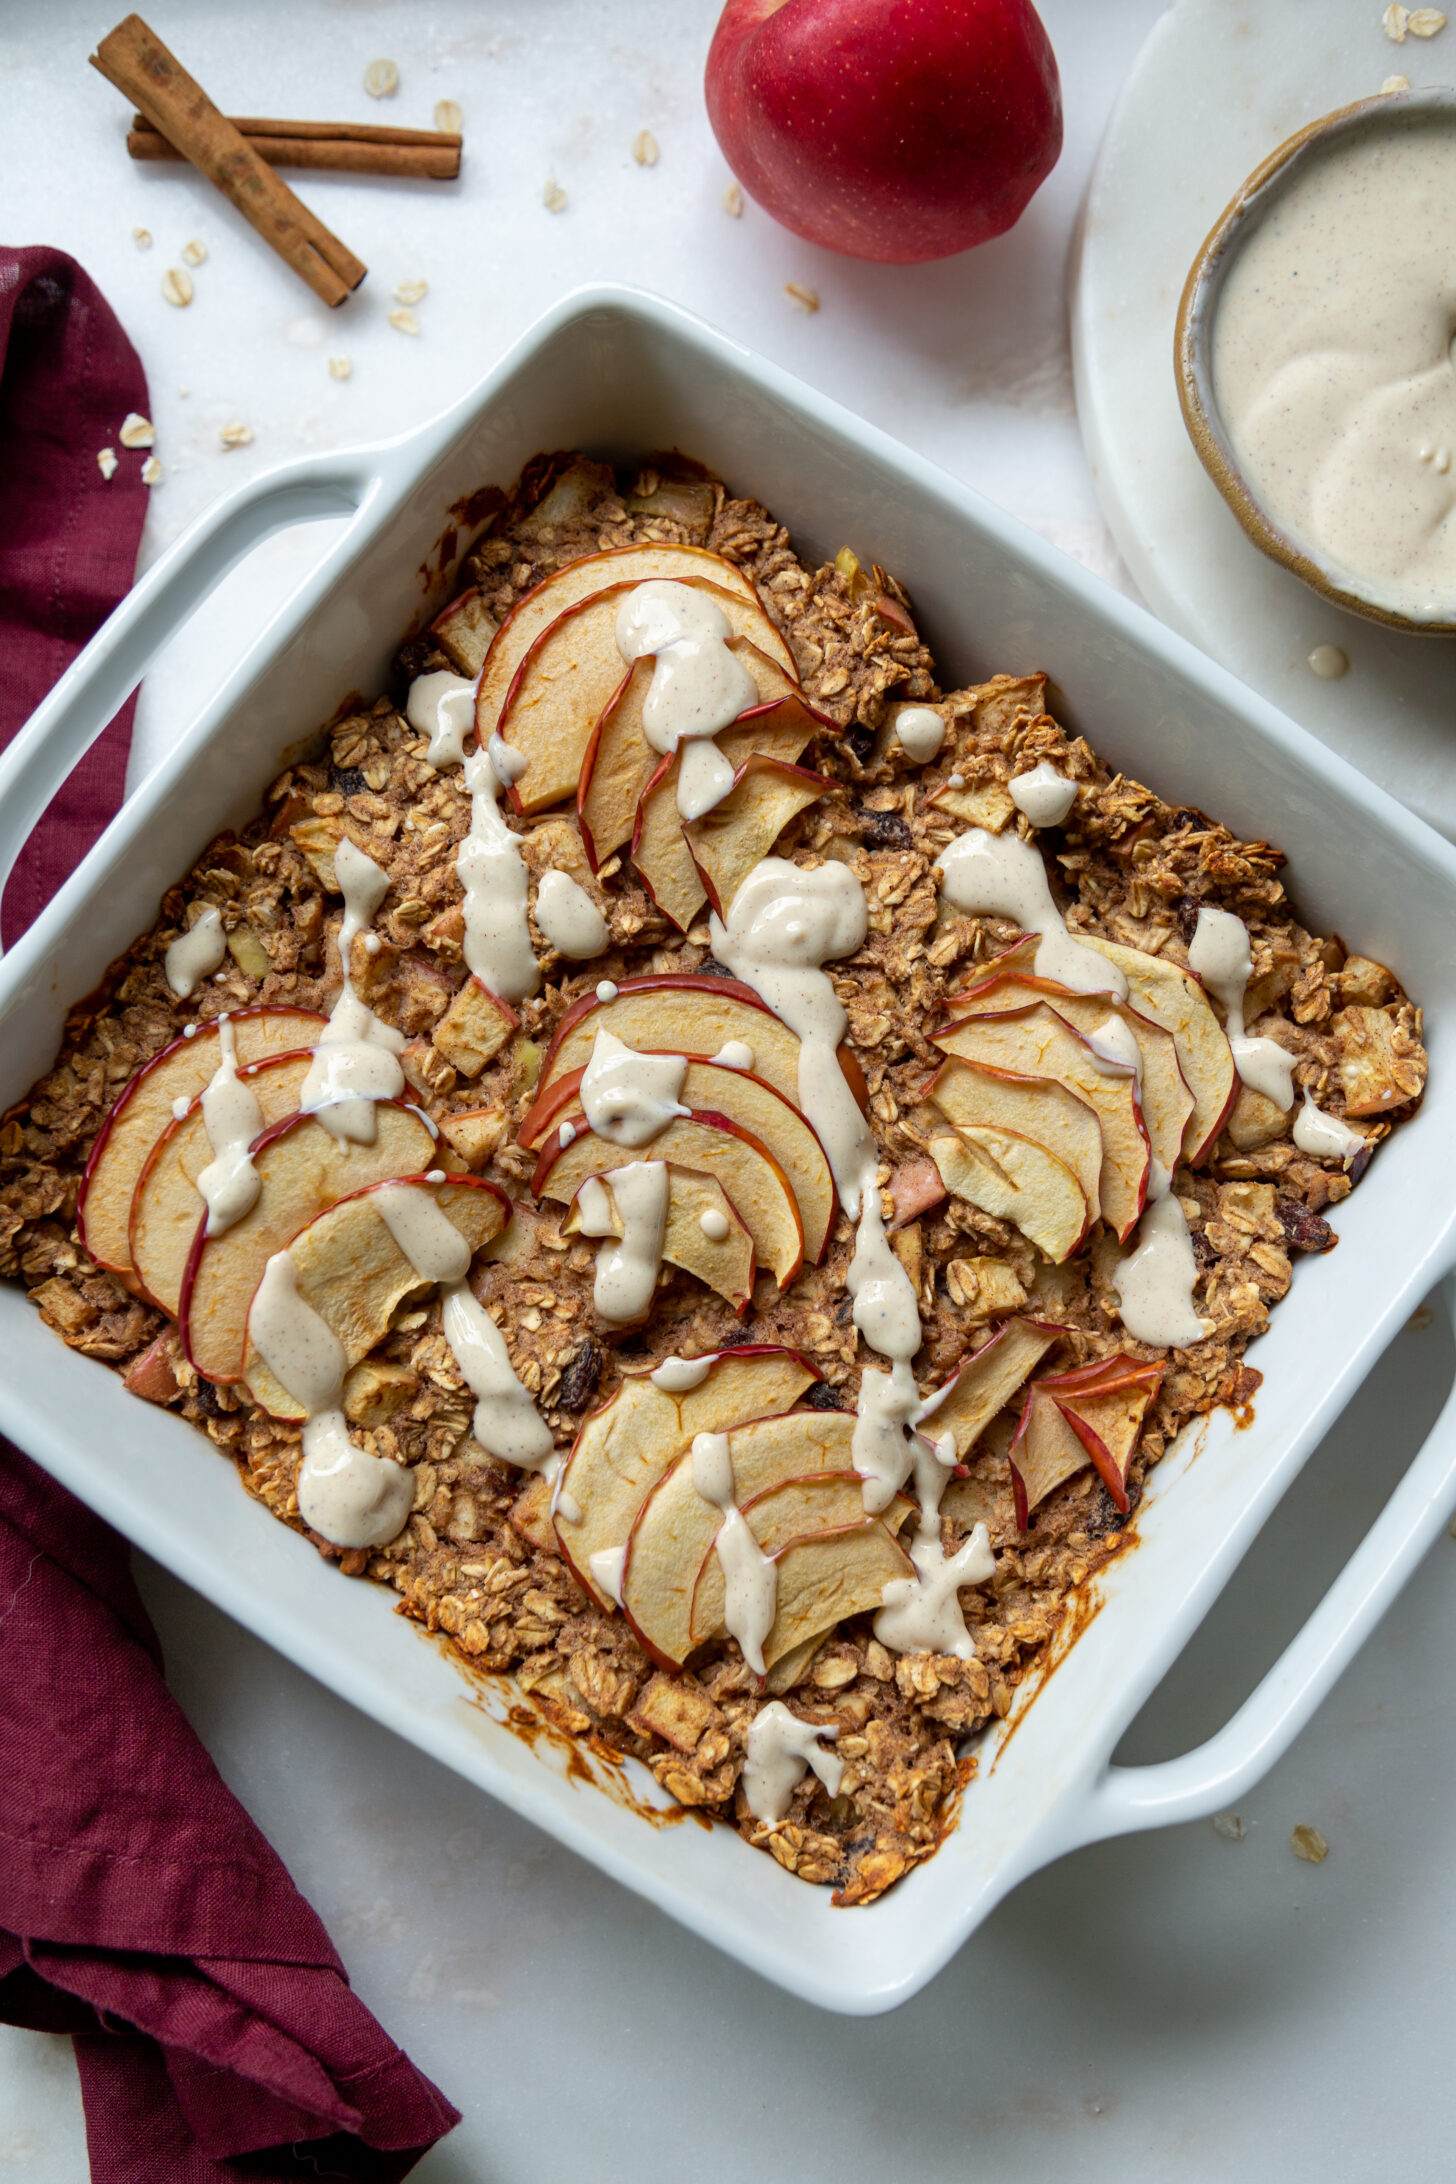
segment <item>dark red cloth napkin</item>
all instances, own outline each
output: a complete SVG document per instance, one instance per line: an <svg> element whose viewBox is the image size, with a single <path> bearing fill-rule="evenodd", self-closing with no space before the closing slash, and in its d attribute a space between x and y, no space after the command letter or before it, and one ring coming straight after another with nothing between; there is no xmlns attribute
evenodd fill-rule
<svg viewBox="0 0 1456 2184"><path fill-rule="evenodd" d="M159 1645L131 1577L122 1539L11 1445L0 1440L0 2021L73 2034L81 2074L93 2184L272 2184L300 2177L394 2184L459 2117L354 1996L322 1924L217 1772L164 1684ZM147 413L141 365L103 299L76 264L56 251L0 251L0 688L0 743L5 742L130 582L145 500L135 453L107 485L94 462L130 408ZM50 897L121 801L129 709L50 808L42 847L27 856L19 928Z"/></svg>

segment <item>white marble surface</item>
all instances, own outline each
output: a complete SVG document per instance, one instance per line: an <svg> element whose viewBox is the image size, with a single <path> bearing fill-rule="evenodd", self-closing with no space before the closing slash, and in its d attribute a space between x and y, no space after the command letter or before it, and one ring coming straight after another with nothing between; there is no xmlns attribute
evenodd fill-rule
<svg viewBox="0 0 1456 2184"><path fill-rule="evenodd" d="M434 2184L639 2178L642 2184L913 2174L935 2184L970 2175L1296 2184L1352 2175L1441 2176L1456 2114L1446 2056L1456 1876L1452 1699L1443 1666L1456 1646L1456 1548L1442 1544L1299 1745L1243 1808L1250 1833L1234 1844L1204 1825L1085 1852L1021 1888L931 1989L894 2017L866 2024L824 2017L766 1988L342 1705L161 1572L141 1572L181 1699L222 1767L328 1920L362 1994L465 2111L465 2124L417 2172ZM311 200L376 269L366 294L329 318L190 177L129 170L119 155L122 105L83 60L112 17L60 0L6 30L9 232L70 247L102 282L144 351L168 476L154 503L152 551L231 480L288 453L395 431L444 406L545 302L579 279L622 276L674 295L875 418L1113 577L1119 573L1077 439L1064 320L1064 265L1075 212L1115 90L1158 13L1156 0L1045 0L1070 114L1060 169L1014 235L960 263L903 272L837 263L748 213L731 223L696 87L715 0L636 0L632 10L555 0L494 6L262 4L224 13L181 0L157 26L227 106L336 117L370 112L359 86L368 59L394 57L403 83L384 119L423 123L443 95L465 107L470 179L456 193L334 181L303 185ZM1425 1430L1451 1377L1450 1343L1434 1328L1405 1335L1128 1740L1125 1757L1163 1757L1215 1728L1314 1600ZM85 2172L75 2077L64 2042L0 2034L0 2176L69 2184ZM144 693L139 761L164 747L317 540L303 537L233 579ZM191 234L209 245L190 313L171 312L156 284ZM387 327L388 287L415 273L431 281L416 342ZM1318 1869L1292 1858L1290 1827L1319 1825L1332 1849ZM819 288L822 311L805 319L781 295L791 278ZM224 455L216 429L236 416L256 431L252 448ZM629 144L645 125L662 145L656 169L636 168ZM571 200L556 217L539 200L553 173ZM328 379L326 357L353 356L348 383Z"/></svg>

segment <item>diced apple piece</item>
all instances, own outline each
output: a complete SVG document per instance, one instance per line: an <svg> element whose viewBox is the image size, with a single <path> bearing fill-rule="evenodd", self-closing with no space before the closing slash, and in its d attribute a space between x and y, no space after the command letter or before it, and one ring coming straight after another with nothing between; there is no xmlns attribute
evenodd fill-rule
<svg viewBox="0 0 1456 2184"><path fill-rule="evenodd" d="M657 1735L681 1752L692 1754L710 1729L722 1727L723 1717L701 1689L681 1679L659 1674L649 1681L626 1720L640 1734Z"/></svg>
<svg viewBox="0 0 1456 2184"><path fill-rule="evenodd" d="M942 1202L946 1194L944 1184L934 1164L926 1155L916 1155L899 1163L892 1172L889 1185L894 1211L891 1226L893 1232L903 1229Z"/></svg>
<svg viewBox="0 0 1456 2184"><path fill-rule="evenodd" d="M1100 1213L1100 1175L1103 1151L1101 1128L1095 1110L1064 1084L1046 1077L1025 1077L987 1065L973 1063L956 1054L946 1060L926 1089L926 1095L956 1127L1000 1127L1045 1145L1074 1172L1086 1198L1092 1220Z"/></svg>
<svg viewBox="0 0 1456 2184"><path fill-rule="evenodd" d="M661 756L647 739L641 714L653 680L655 661L648 657L635 664L595 723L583 762L577 801L583 839L596 866L632 836L639 799ZM816 732L838 733L838 725L809 706L792 675L748 636L734 636L728 645L753 677L762 701L717 734L717 746L736 771L755 750L793 761Z"/></svg>
<svg viewBox="0 0 1456 2184"><path fill-rule="evenodd" d="M580 558L555 571L519 601L490 643L477 700L477 733L483 745L497 727L502 707L518 668L538 637L569 607L609 585L631 585L657 579L680 580L697 575L755 604L758 596L750 580L732 564L700 548L670 544L620 548Z"/></svg>
<svg viewBox="0 0 1456 2184"><path fill-rule="evenodd" d="M954 1433L957 1459L964 1459L989 1423L1017 1391L1064 1331L1056 1324L1019 1317L1006 1320L997 1332L964 1362L942 1392L940 1398L919 1429L932 1438Z"/></svg>
<svg viewBox="0 0 1456 2184"><path fill-rule="evenodd" d="M1180 964L1083 933L1077 937L1112 960L1128 979L1129 1003L1142 1015L1172 1034L1182 1072L1195 1104L1184 1133L1184 1157L1194 1166L1206 1158L1224 1127L1240 1086L1227 1037L1204 992L1201 982Z"/></svg>
<svg viewBox="0 0 1456 2184"><path fill-rule="evenodd" d="M674 1118L650 1144L650 1158L710 1174L718 1180L751 1234L759 1266L771 1272L781 1288L794 1279L803 1264L804 1234L797 1201L790 1181L767 1147L729 1117L701 1110L686 1118ZM591 1132L584 1115L568 1116L544 1145L532 1181L533 1194L570 1203L588 1175L604 1175L629 1160L643 1158L642 1151L627 1153Z"/></svg>
<svg viewBox="0 0 1456 2184"><path fill-rule="evenodd" d="M644 1500L629 1535L622 1587L622 1605L644 1649L660 1667L681 1668L692 1648L691 1620L693 1596L702 1562L723 1521L721 1511L696 1493L690 1442ZM762 1418L728 1431L736 1498L741 1506L772 1487L819 1472L850 1470L855 1419L850 1413L801 1410Z"/></svg>
<svg viewBox="0 0 1456 2184"><path fill-rule="evenodd" d="M751 1300L756 1264L752 1238L719 1184L712 1177L670 1166L668 1205L662 1257L716 1291L740 1317ZM562 1234L576 1234L580 1227L579 1196L562 1225ZM622 1236L623 1226L608 1184L607 1195L615 1237ZM709 1236L703 1225L704 1214L726 1225L722 1237Z"/></svg>
<svg viewBox="0 0 1456 2184"><path fill-rule="evenodd" d="M1007 787L996 781L969 784L956 789L947 781L934 791L928 799L930 806L948 811L967 825L998 834L1015 818L1016 807Z"/></svg>
<svg viewBox="0 0 1456 2184"><path fill-rule="evenodd" d="M679 1103L696 1113L724 1116L764 1146L788 1180L801 1215L804 1253L816 1265L821 1257L837 1211L837 1197L829 1164L817 1135L796 1105L766 1080L752 1072L691 1059L684 1074ZM568 1102L563 1113L569 1116L576 1107L582 1071L557 1080ZM660 1140L653 1140L633 1157L657 1159ZM551 1120L564 1110L554 1106L539 1136L543 1142L550 1134ZM612 1165L622 1165L623 1154L618 1148Z"/></svg>
<svg viewBox="0 0 1456 2184"><path fill-rule="evenodd" d="M1426 1069L1424 1054L1395 1015L1383 1008L1356 1005L1344 1008L1333 1018L1333 1031L1338 1052L1338 1066L1345 1097L1345 1114L1352 1119L1381 1114L1419 1098L1424 1088Z"/></svg>
<svg viewBox="0 0 1456 2184"><path fill-rule="evenodd" d="M507 1115L504 1107L495 1106L460 1111L440 1117L439 1124L442 1136L469 1169L480 1169L500 1145L506 1133Z"/></svg>
<svg viewBox="0 0 1456 2184"><path fill-rule="evenodd" d="M975 1062L1025 1075L1049 1077L1062 1083L1096 1111L1104 1140L1098 1191L1102 1214L1122 1242L1131 1234L1145 1203L1151 1154L1132 1079L1102 1073L1085 1039L1043 1003L1016 1011L975 1016L956 1021L934 1036L942 1050Z"/></svg>
<svg viewBox="0 0 1456 2184"><path fill-rule="evenodd" d="M376 1137L371 1145L336 1139L314 1116L294 1115L264 1131L251 1150L261 1185L259 1197L249 1214L222 1235L207 1239L204 1220L199 1222L182 1287L179 1315L185 1351L198 1372L225 1384L242 1376L250 1304L269 1258L335 1202L369 1184L427 1172L433 1156L435 1140L419 1114L401 1103L381 1102L376 1105Z"/></svg>
<svg viewBox="0 0 1456 2184"><path fill-rule="evenodd" d="M565 1466L555 1523L561 1547L578 1580L605 1608L613 1604L590 1570L592 1555L624 1546L647 1494L697 1433L728 1431L751 1420L788 1410L820 1375L814 1366L795 1352L774 1346L747 1344L709 1357L707 1375L694 1388L675 1393L658 1388L648 1372L625 1379L605 1406L585 1421Z"/></svg>
<svg viewBox="0 0 1456 2184"><path fill-rule="evenodd" d="M298 1293L340 1339L349 1369L368 1356L389 1330L394 1314L407 1296L430 1288L393 1237L379 1208L379 1192L387 1186L376 1182L335 1203L306 1226L287 1247L295 1267ZM499 1186L474 1177L433 1183L423 1174L397 1179L405 1186L429 1196L460 1234L472 1256L492 1241L505 1226L511 1204ZM277 1418L304 1418L306 1409L278 1382L248 1335L242 1372L252 1398Z"/></svg>
<svg viewBox="0 0 1456 2184"><path fill-rule="evenodd" d="M765 1665L769 1672L786 1654L850 1616L880 1607L887 1584L917 1576L911 1559L883 1522L868 1518L853 1526L811 1534L785 1545L774 1558L778 1589L776 1617L762 1648Z"/></svg>
<svg viewBox="0 0 1456 2184"><path fill-rule="evenodd" d="M521 1020L515 1011L473 975L466 980L431 1034L433 1044L459 1074L471 1080L502 1050Z"/></svg>
<svg viewBox="0 0 1456 2184"><path fill-rule="evenodd" d="M634 586L615 583L567 608L537 639L519 665L499 715L499 733L527 762L525 771L511 788L514 808L528 814L578 794L599 719L629 675L616 642L617 613ZM693 577L686 581L721 610L733 634L744 637L791 673L793 659L758 602ZM593 831L594 856L602 855Z"/></svg>
<svg viewBox="0 0 1456 2184"><path fill-rule="evenodd" d="M951 1479L944 1491L940 1506L941 1515L969 1532L977 1522L986 1524L993 1548L1014 1543L1020 1530L1009 1458L1017 1421L1013 1413L1003 1410L985 1428L973 1454L968 1477Z"/></svg>
<svg viewBox="0 0 1456 2184"><path fill-rule="evenodd" d="M863 1525L863 1480L853 1471L814 1474L773 1487L742 1505L742 1515L762 1550L771 1557L801 1536ZM694 1587L691 1616L691 1637L694 1648L724 1634L725 1582L714 1542L706 1552ZM906 1496L897 1495L881 1519L896 1532L915 1507Z"/></svg>
<svg viewBox="0 0 1456 2184"><path fill-rule="evenodd" d="M78 1197L77 1220L83 1246L97 1263L123 1275L133 1270L129 1238L133 1195L150 1151L172 1121L175 1101L191 1101L209 1082L220 1060L216 1020L199 1026L192 1037L178 1038L133 1075L114 1102L93 1145ZM326 1018L311 1012L282 1006L240 1011L230 1016L240 1066L274 1053L297 1052L311 1047L326 1026Z"/></svg>
<svg viewBox="0 0 1456 2184"><path fill-rule="evenodd" d="M213 1158L198 1093L184 1116L170 1121L147 1157L132 1202L130 1248L135 1276L147 1297L170 1316L177 1317L185 1272L200 1219L206 1211L196 1180ZM273 1055L238 1071L257 1099L265 1129L296 1113L312 1063L311 1053Z"/></svg>
<svg viewBox="0 0 1456 2184"><path fill-rule="evenodd" d="M1043 1001L1090 1043L1110 1016L1120 1020L1132 1035L1140 1057L1140 1105L1153 1156L1171 1176L1182 1153L1186 1128L1196 1109L1193 1095L1184 1079L1172 1033L1114 996L1080 994L1031 974L1001 976L955 998L957 1016L1001 1013Z"/></svg>
<svg viewBox="0 0 1456 2184"><path fill-rule="evenodd" d="M722 917L745 878L766 857L789 822L835 785L829 778L763 755L748 758L725 797L707 813L683 825L683 832L714 910Z"/></svg>
<svg viewBox="0 0 1456 2184"><path fill-rule="evenodd" d="M431 633L458 673L473 679L480 673L498 626L485 604L477 587L471 587L453 599L431 624Z"/></svg>
<svg viewBox="0 0 1456 2184"><path fill-rule="evenodd" d="M1045 1147L1002 1130L980 1127L951 1130L932 1139L929 1149L948 1191L995 1218L1008 1220L1055 1263L1061 1263L1079 1248L1091 1223L1087 1201L1071 1169Z"/></svg>
<svg viewBox="0 0 1456 2184"><path fill-rule="evenodd" d="M1162 1382L1163 1366L1122 1356L1040 1380L1030 1388L1010 1451L1011 1475L1019 1529L1026 1530L1031 1511L1054 1489L1091 1462L1120 1512L1129 1509L1125 1480L1148 1407Z"/></svg>

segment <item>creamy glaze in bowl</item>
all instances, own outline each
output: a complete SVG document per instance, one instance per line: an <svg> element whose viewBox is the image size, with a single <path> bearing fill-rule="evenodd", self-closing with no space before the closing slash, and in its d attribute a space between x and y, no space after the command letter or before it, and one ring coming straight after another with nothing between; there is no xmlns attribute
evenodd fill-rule
<svg viewBox="0 0 1456 2184"><path fill-rule="evenodd" d="M1456 633L1456 147L1456 92L1439 90L1378 95L1324 117L1283 144L1247 180L1206 239L1187 278L1176 323L1175 364L1182 413L1198 457L1252 541L1329 600L1389 626L1431 635Z"/></svg>

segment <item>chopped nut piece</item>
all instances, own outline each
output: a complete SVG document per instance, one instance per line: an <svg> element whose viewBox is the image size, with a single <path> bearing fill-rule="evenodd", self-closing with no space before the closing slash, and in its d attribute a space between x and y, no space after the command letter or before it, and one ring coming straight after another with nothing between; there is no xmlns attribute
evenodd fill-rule
<svg viewBox="0 0 1456 2184"><path fill-rule="evenodd" d="M155 431L151 421L136 412L129 412L119 429L118 437L122 446L129 449L149 448L154 444Z"/></svg>
<svg viewBox="0 0 1456 2184"><path fill-rule="evenodd" d="M394 96L399 86L399 72L396 64L390 59L378 59L369 63L364 73L363 84L367 94L376 100Z"/></svg>
<svg viewBox="0 0 1456 2184"><path fill-rule="evenodd" d="M418 336L420 329L418 318L414 312L406 307L400 306L390 310L388 314L388 323L397 330L409 336Z"/></svg>
<svg viewBox="0 0 1456 2184"><path fill-rule="evenodd" d="M1305 1862L1316 1864L1322 1862L1328 1853L1329 1845L1321 1832L1310 1824L1300 1823L1295 1826L1291 1835L1291 1847L1296 1857Z"/></svg>
<svg viewBox="0 0 1456 2184"><path fill-rule="evenodd" d="M816 313L820 308L820 299L816 290L806 284L795 282L785 283L784 293L795 306L808 314Z"/></svg>
<svg viewBox="0 0 1456 2184"><path fill-rule="evenodd" d="M119 466L119 459L112 448L106 447L97 452L97 464L103 479L109 481L114 475Z"/></svg>
<svg viewBox="0 0 1456 2184"><path fill-rule="evenodd" d="M185 264L194 267L199 266L206 261L208 254L206 247L200 240L194 239L183 245L180 254Z"/></svg>
<svg viewBox="0 0 1456 2184"><path fill-rule="evenodd" d="M638 165L651 167L658 163L659 149L656 139L649 130L642 129L633 141L632 150L633 158Z"/></svg>
<svg viewBox="0 0 1456 2184"><path fill-rule="evenodd" d="M161 281L161 292L165 300L174 307L181 308L190 305L194 297L194 286L190 275L182 269L173 267L166 270Z"/></svg>
<svg viewBox="0 0 1456 2184"><path fill-rule="evenodd" d="M219 435L220 443L226 449L233 449L251 445L254 439L254 433L248 425L240 421L234 421L222 426Z"/></svg>

